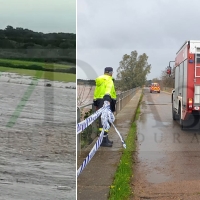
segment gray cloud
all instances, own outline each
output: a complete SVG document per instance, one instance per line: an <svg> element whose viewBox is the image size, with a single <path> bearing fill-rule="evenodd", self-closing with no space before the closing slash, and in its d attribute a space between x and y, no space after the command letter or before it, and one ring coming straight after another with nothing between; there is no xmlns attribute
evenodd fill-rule
<svg viewBox="0 0 200 200"><path fill-rule="evenodd" d="M77 53L78 59L82 60L93 66L93 67L98 75L102 74L105 66L113 66L116 72L123 55L132 51L137 50L139 54L146 53L149 57L148 61L152 67L151 74L147 77L150 79L158 77L159 79L162 69L163 71L170 61L175 59L176 53L183 43L187 40L199 40L200 38L199 34L200 30L198 23L200 16L199 8L200 4L198 0L185 1L179 0L128 0L124 1L118 0L105 0L99 1L87 0L77 1L77 34L78 48ZM78 78L94 78L96 77L88 77L87 71L82 70L78 65Z"/></svg>
<svg viewBox="0 0 200 200"><path fill-rule="evenodd" d="M42 0L38 1L34 0L16 0L18 1L10 0L0 0L0 28L3 29L8 25L15 27L19 27L26 28L30 29L34 31L49 32L59 32L76 33L76 0Z"/></svg>

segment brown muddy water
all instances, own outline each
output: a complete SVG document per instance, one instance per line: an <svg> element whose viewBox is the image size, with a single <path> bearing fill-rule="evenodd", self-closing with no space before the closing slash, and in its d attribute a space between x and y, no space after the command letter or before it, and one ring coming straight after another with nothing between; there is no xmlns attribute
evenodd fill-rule
<svg viewBox="0 0 200 200"><path fill-rule="evenodd" d="M37 84L37 81L30 85L17 82L15 83L9 83L5 81L0 81L0 170L0 200L57 200L76 199L76 120L76 90L63 87L47 87Z"/></svg>

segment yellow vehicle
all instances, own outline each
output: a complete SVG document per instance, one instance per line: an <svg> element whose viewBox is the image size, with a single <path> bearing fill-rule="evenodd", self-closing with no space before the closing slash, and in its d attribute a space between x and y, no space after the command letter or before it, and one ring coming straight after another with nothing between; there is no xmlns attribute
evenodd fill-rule
<svg viewBox="0 0 200 200"><path fill-rule="evenodd" d="M155 92L160 93L160 85L157 83L152 83L150 89L150 93Z"/></svg>

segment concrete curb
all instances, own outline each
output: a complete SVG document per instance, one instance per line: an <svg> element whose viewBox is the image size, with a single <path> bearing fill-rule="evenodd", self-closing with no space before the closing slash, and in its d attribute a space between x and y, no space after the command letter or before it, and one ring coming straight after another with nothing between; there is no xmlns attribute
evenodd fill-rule
<svg viewBox="0 0 200 200"><path fill-rule="evenodd" d="M109 193L111 183L112 184L115 172L119 163L122 152L122 146L121 141L118 135L112 126L109 132L109 139L114 141L112 148L100 147L90 162L79 176L77 179L77 200L93 200L98 198L100 200L107 200ZM134 96L130 101L116 116L115 124L117 128L121 134L124 139L126 139L128 133L137 109L140 97L142 93L142 89L139 89ZM82 164L82 162L88 154L94 144L96 140L89 146L88 146L86 150L78 157L77 161L78 167Z"/></svg>

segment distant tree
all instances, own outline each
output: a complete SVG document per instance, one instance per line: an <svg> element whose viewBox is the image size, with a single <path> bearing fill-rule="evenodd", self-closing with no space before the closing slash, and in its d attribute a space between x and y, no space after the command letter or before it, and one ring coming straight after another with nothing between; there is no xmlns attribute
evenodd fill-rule
<svg viewBox="0 0 200 200"><path fill-rule="evenodd" d="M15 46L10 40L6 39L0 39L0 48L5 49L11 49L15 48Z"/></svg>
<svg viewBox="0 0 200 200"><path fill-rule="evenodd" d="M161 72L161 86L165 87L174 88L175 83L174 79L175 73L175 68L172 68L170 77L167 73L167 68Z"/></svg>
<svg viewBox="0 0 200 200"><path fill-rule="evenodd" d="M150 84L151 86L152 81L153 80L147 80L145 85L148 87Z"/></svg>
<svg viewBox="0 0 200 200"><path fill-rule="evenodd" d="M152 82L156 82L160 84L161 88L167 87L170 88L174 88L175 84L174 78L175 72L175 68L172 68L170 77L167 73L167 68L164 69L166 70L162 70L161 73L160 78L156 78L152 79Z"/></svg>
<svg viewBox="0 0 200 200"><path fill-rule="evenodd" d="M7 31L13 31L15 29L11 26L9 25L4 29Z"/></svg>
<svg viewBox="0 0 200 200"><path fill-rule="evenodd" d="M138 56L138 55L137 51L132 51L130 55L126 54L123 57L122 61L120 61L119 66L117 70L117 79L118 81L116 82L117 86L117 88L119 88L122 90L127 90L136 87L140 86L145 85L147 73L148 74L150 73L151 65L148 64L147 59L148 61L148 57L144 52L143 54Z"/></svg>
<svg viewBox="0 0 200 200"><path fill-rule="evenodd" d="M161 80L157 78L153 78L152 81L152 83L160 83Z"/></svg>

